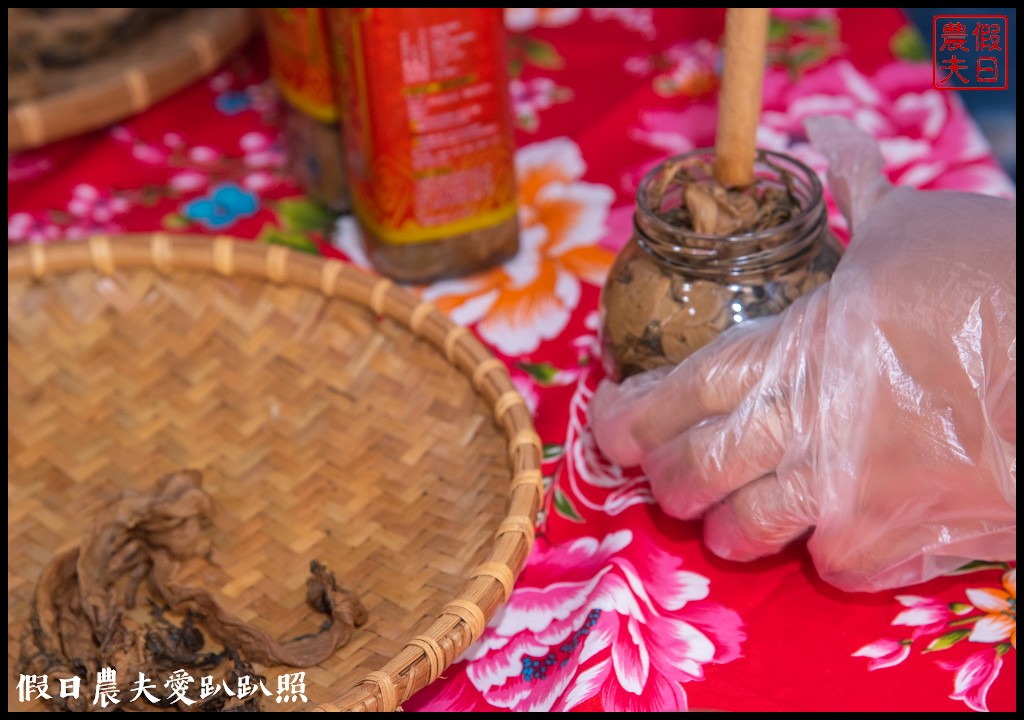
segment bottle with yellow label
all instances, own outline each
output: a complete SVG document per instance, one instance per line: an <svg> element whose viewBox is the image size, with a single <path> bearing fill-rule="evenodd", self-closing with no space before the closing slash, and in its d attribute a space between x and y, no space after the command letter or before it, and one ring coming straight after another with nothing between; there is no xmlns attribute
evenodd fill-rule
<svg viewBox="0 0 1024 720"><path fill-rule="evenodd" d="M337 213L349 212L350 206L339 119L335 97L335 84L323 8L260 8L261 19L266 39L272 77L285 102L283 133L289 170L307 194Z"/></svg>
<svg viewBox="0 0 1024 720"><path fill-rule="evenodd" d="M518 248L517 193L514 164L515 147L508 84L508 56L501 8L340 8L326 10L339 90L338 97L353 210L361 228L370 262L382 273L403 282L423 283L440 278L463 275L491 267L513 256Z"/></svg>

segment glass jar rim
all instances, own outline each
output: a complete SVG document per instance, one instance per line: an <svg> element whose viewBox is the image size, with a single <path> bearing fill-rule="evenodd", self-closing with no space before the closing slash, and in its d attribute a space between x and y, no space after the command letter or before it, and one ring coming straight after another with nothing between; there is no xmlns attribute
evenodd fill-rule
<svg viewBox="0 0 1024 720"><path fill-rule="evenodd" d="M645 222L664 233L706 242L747 242L797 229L808 220L810 214L824 211L824 190L820 179L813 169L792 155L765 149L758 149L755 162L763 164L765 159L787 163L802 174L807 186L808 195L798 212L781 224L755 231L725 235L702 233L669 223L653 212L647 192L668 166L681 160L694 159L705 156L713 160L715 148L707 147L693 150L668 157L646 173L640 181L636 194L635 211L643 214Z"/></svg>

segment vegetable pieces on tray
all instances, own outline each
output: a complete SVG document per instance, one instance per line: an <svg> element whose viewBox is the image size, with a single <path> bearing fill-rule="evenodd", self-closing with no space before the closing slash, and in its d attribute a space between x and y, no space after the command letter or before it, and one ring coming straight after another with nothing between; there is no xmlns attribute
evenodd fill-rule
<svg viewBox="0 0 1024 720"><path fill-rule="evenodd" d="M128 710L257 710L261 692L245 698L221 690L200 701L198 687L192 687L186 704L171 677L176 671L213 676L229 689L247 674L255 686L266 679L256 673L251 663L308 667L323 661L351 638L355 628L366 622L368 613L354 593L338 583L327 568L313 560L306 598L312 609L327 616L318 632L282 642L231 614L205 589L177 584L174 575L182 562L209 553L208 530L214 501L202 488L200 472L185 470L162 477L152 492L125 493L88 531L80 547L62 553L45 567L35 590L28 627L23 635L17 673L48 677L54 685L78 676L82 689L78 697L57 697L46 701L49 708L76 711L111 709L112 704L94 702L93 692L105 669L115 671L110 693ZM147 611L140 607L140 592L148 591ZM208 638L215 640L220 649L205 649ZM146 680L146 693L138 692L141 678Z"/></svg>

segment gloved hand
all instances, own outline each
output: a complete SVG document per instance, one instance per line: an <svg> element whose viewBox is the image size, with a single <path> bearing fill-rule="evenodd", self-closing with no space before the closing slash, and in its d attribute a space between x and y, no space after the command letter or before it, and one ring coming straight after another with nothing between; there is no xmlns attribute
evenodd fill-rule
<svg viewBox="0 0 1024 720"><path fill-rule="evenodd" d="M912 584L946 573L971 560L1016 560L1016 202L968 193L893 188L882 176L882 159L873 139L841 118L818 118L806 123L812 143L829 157L830 186L853 231L852 240L832 279L779 314L734 327L675 367L633 376L619 386L603 380L592 401L590 416L599 449L620 466L640 465L649 477L656 500L669 515L684 519L704 518L705 544L721 557L743 561L771 554L804 535L820 577L847 591L870 591Z"/></svg>

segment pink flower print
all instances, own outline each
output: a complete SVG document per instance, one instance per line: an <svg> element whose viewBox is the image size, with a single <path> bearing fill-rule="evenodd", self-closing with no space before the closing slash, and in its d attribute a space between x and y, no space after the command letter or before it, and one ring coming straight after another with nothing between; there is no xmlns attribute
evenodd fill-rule
<svg viewBox="0 0 1024 720"><path fill-rule="evenodd" d="M8 153L8 183L32 179L49 171L52 167L52 161L46 156L33 153Z"/></svg>
<svg viewBox="0 0 1024 720"><path fill-rule="evenodd" d="M535 416L540 399L534 383L528 375L519 373L515 373L511 378L514 386L523 398L532 416Z"/></svg>
<svg viewBox="0 0 1024 720"><path fill-rule="evenodd" d="M271 142L267 136L258 132L248 132L241 136L239 140L239 145L245 153L262 151L270 147Z"/></svg>
<svg viewBox="0 0 1024 720"><path fill-rule="evenodd" d="M582 333L572 340L572 344L577 352L577 364L581 367L588 365L594 358L599 358L601 350L598 336L600 323L600 316L598 311L592 311L585 316L583 325L587 332ZM577 378L583 378L583 372L577 374Z"/></svg>
<svg viewBox="0 0 1024 720"><path fill-rule="evenodd" d="M715 44L706 40L678 43L655 55L646 57L630 57L625 62L625 68L628 73L639 75L647 75L657 73L653 81L653 89L660 95L667 97L679 96L698 97L712 92L718 85L717 65L719 58L719 50Z"/></svg>
<svg viewBox="0 0 1024 720"><path fill-rule="evenodd" d="M1001 655L994 646L971 655L963 663L947 662L939 662L940 666L947 670L955 671L954 691L949 697L963 702L974 711L987 712L987 694L999 674L1002 663Z"/></svg>
<svg viewBox="0 0 1024 720"><path fill-rule="evenodd" d="M712 105L695 104L682 111L664 110L652 110L642 111L639 115L640 124L629 130L629 135L632 139L662 151L667 155L681 154L699 148L713 146L716 132L717 112ZM681 127L686 129L686 134L680 132Z"/></svg>
<svg viewBox="0 0 1024 720"><path fill-rule="evenodd" d="M155 146L145 144L140 142L132 146L132 156L141 162L152 165L165 165L169 157L168 153Z"/></svg>
<svg viewBox="0 0 1024 720"><path fill-rule="evenodd" d="M681 568L683 560L662 550L647 538L635 538L625 529L600 539L588 537L534 551L511 599L502 607L477 645L467 651L467 677L492 705L517 711L564 711L600 694L606 711L653 711L686 709L686 695L679 683L702 677L704 664L728 662L737 657L744 635L736 613L708 600L709 580Z"/></svg>
<svg viewBox="0 0 1024 720"><path fill-rule="evenodd" d="M531 132L536 131L539 124L539 115L540 111L549 109L554 104L568 101L573 96L570 89L558 86L551 78L539 77L524 81L513 77L509 86L514 112L518 125L524 129Z"/></svg>
<svg viewBox="0 0 1024 720"><path fill-rule="evenodd" d="M895 597L897 601L907 609L899 613L891 624L909 626L914 628L911 638L916 639L923 635L942 632L950 616L948 606L933 599L917 596L904 595Z"/></svg>
<svg viewBox="0 0 1024 720"><path fill-rule="evenodd" d="M137 160L149 165L162 166L168 164L172 151L172 145L161 146L147 143L139 138L127 127L118 125L111 128L109 132L112 138L119 142L130 146L131 155Z"/></svg>
<svg viewBox="0 0 1024 720"><path fill-rule="evenodd" d="M874 642L864 646L852 654L856 657L866 657L871 658L867 670L872 671L896 666L906 660L910 653L912 642L895 640L886 638Z"/></svg>
<svg viewBox="0 0 1024 720"><path fill-rule="evenodd" d="M647 40L653 40L657 35L657 29L654 22L654 8L589 8L590 14L595 21L615 20L626 30L638 33Z"/></svg>
<svg viewBox="0 0 1024 720"><path fill-rule="evenodd" d="M78 184L72 191L72 197L67 206L68 213L83 220L90 221L98 225L106 225L117 215L123 214L130 208L130 204L126 199L102 192L94 186L87 184Z"/></svg>
<svg viewBox="0 0 1024 720"><path fill-rule="evenodd" d="M240 138L239 145L243 152L243 161L246 167L257 169L262 168L273 168L282 167L285 162L285 153L270 140L266 135L256 132L248 132Z"/></svg>
<svg viewBox="0 0 1024 720"><path fill-rule="evenodd" d="M275 109L279 97L277 93L276 88L272 80L268 80L264 82L249 86L245 90L246 95L251 109L259 113L264 114L270 112Z"/></svg>
<svg viewBox="0 0 1024 720"><path fill-rule="evenodd" d="M258 170L243 177L241 183L246 189L256 193L269 189L277 182L273 175L263 170Z"/></svg>
<svg viewBox="0 0 1024 720"><path fill-rule="evenodd" d="M190 161L200 165L208 165L216 162L223 156L220 152L213 148L208 146L195 146L188 150L188 157Z"/></svg>
<svg viewBox="0 0 1024 720"><path fill-rule="evenodd" d="M229 72L220 72L210 77L209 86L214 92L223 92L231 88L233 81L233 75Z"/></svg>
<svg viewBox="0 0 1024 720"><path fill-rule="evenodd" d="M179 133L166 133L163 137L163 142L166 147L174 149L183 147L186 144L184 139Z"/></svg>
<svg viewBox="0 0 1024 720"><path fill-rule="evenodd" d="M461 669L461 665L455 665L445 673L446 681L442 683L435 683L416 694L402 705L403 709L418 712L423 711L437 713L459 712L466 713L495 712L495 708L491 705L477 692Z"/></svg>
<svg viewBox="0 0 1024 720"><path fill-rule="evenodd" d="M129 129L121 125L115 125L110 128L109 133L112 138L119 142L126 143L130 143L134 141L134 136Z"/></svg>
<svg viewBox="0 0 1024 720"><path fill-rule="evenodd" d="M580 18L582 12L582 8L504 8L504 16L506 27L513 32L521 32L538 26L545 27L562 27L571 24Z"/></svg>
<svg viewBox="0 0 1024 720"><path fill-rule="evenodd" d="M718 46L706 40L700 40L693 43L684 43L673 46L666 52L668 68L655 78L653 84L654 89L659 95L670 97L680 95L696 97L712 92L718 85L717 65L719 56Z"/></svg>
<svg viewBox="0 0 1024 720"><path fill-rule="evenodd" d="M761 126L796 141L789 151L793 152L803 135L802 125L807 116L838 115L846 117L876 137L885 161L885 169L894 184L930 189L953 188L1013 197L1012 186L1004 175L1002 183L993 182L992 174L964 173L963 169L994 169L987 144L957 97L931 88L931 69L924 63L893 62L881 68L871 77L865 76L847 60L835 60L806 73L797 83L783 68L771 68L766 72L764 97L772 99L762 110Z"/></svg>
<svg viewBox="0 0 1024 720"><path fill-rule="evenodd" d="M8 235L9 241L34 243L46 243L60 238L61 232L58 227L43 216L18 211L9 217L8 226Z"/></svg>
<svg viewBox="0 0 1024 720"><path fill-rule="evenodd" d="M599 691L604 709L610 712L644 712L687 709L687 696L680 683L703 678L703 665L715 659L716 648L711 639L699 629L689 624L668 621L664 618L652 618L646 624L634 618L611 615L606 633L611 637L612 650L611 655L583 674L565 700L565 709L570 709Z"/></svg>
<svg viewBox="0 0 1024 720"><path fill-rule="evenodd" d="M837 8L772 8L771 13L773 17L793 21L820 20L828 20L835 19L837 12Z"/></svg>
<svg viewBox="0 0 1024 720"><path fill-rule="evenodd" d="M197 191L206 188L210 180L209 176L205 173L193 170L185 170L175 174L169 179L168 183L171 188L180 193L184 193Z"/></svg>

